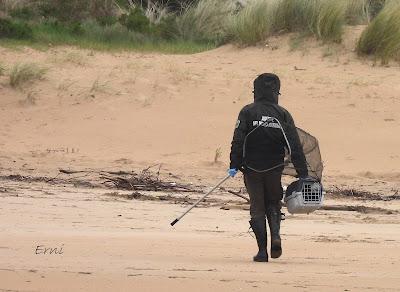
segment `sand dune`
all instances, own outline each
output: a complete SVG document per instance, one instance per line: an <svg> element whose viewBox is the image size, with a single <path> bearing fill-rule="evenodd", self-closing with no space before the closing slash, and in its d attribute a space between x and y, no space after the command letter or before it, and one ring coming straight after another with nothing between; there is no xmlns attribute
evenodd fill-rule
<svg viewBox="0 0 400 292"><path fill-rule="evenodd" d="M18 62L36 62L48 68L45 80L26 86L22 91L9 88L6 75L0 78L1 142L1 165L5 168L20 164L35 168L51 169L64 164L85 164L93 167L116 166L122 163L128 168L159 162L167 168L190 176L195 173L202 178L222 172L226 169L233 126L238 112L242 106L252 101L252 80L261 72L276 72L282 79L282 105L291 111L298 125L318 137L326 169L326 184L336 184L346 176L364 178L367 185L371 178L398 183L398 176L389 174L398 173L400 141L396 134L400 129L399 71L397 66L389 67L372 66L372 62L360 60L340 48L333 49L333 55L324 57L325 47L308 48L308 52L300 51L289 52L286 38L271 40L271 46L280 48L272 51L270 47L240 49L229 46L205 53L185 56L130 53L106 53L83 51L67 48L55 48L43 53L29 48L18 51L0 48L1 59L9 67ZM217 148L222 149L221 164L210 166ZM9 165L10 159L17 161Z"/></svg>

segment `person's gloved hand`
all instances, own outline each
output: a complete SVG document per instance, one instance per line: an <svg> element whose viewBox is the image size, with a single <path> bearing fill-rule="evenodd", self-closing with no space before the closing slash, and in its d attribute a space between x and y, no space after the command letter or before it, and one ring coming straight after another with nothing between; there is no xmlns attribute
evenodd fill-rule
<svg viewBox="0 0 400 292"><path fill-rule="evenodd" d="M228 172L229 176L233 178L236 174L237 174L238 170L234 168L232 168L228 170Z"/></svg>

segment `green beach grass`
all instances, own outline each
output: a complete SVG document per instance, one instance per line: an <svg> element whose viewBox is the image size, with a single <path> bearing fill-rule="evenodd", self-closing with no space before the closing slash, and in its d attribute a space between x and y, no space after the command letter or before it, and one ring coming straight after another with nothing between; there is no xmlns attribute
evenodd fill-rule
<svg viewBox="0 0 400 292"><path fill-rule="evenodd" d="M373 55L375 58L380 59L383 64L387 64L390 59L395 59L400 60L400 1L396 0L388 1L383 9L362 33L357 45L357 52L361 55Z"/></svg>
<svg viewBox="0 0 400 292"><path fill-rule="evenodd" d="M78 33L71 32L68 28L61 26L57 26L41 23L32 26L33 34L31 38L23 39L0 38L0 45L7 47L31 46L41 50L45 50L50 47L61 45L68 45L75 46L80 48L104 51L130 51L157 52L175 54L189 54L201 52L215 48L215 44L211 42L198 42L190 40L179 39L173 40L161 40L152 36L147 36L130 31L118 24L111 26L101 26L94 22L89 21L82 24L82 31Z"/></svg>
<svg viewBox="0 0 400 292"><path fill-rule="evenodd" d="M385 62L392 58L398 58L400 42L400 0L335 0L251 0L245 5L240 5L231 0L202 0L190 2L181 9L172 11L161 5L144 8L139 5L131 6L123 0L117 2L125 3L118 13L112 11L110 2L106 5L108 10L95 9L84 0L69 3L58 0L61 5L56 5L50 0L40 0L53 10L46 10L46 15L41 14L39 6L21 4L13 11L11 6L4 10L5 17L0 15L0 46L17 47L26 45L44 50L52 46L69 45L87 49L110 51L128 51L157 52L173 54L192 54L212 49L227 43L233 43L242 46L251 46L266 41L269 37L293 32L301 36L314 37L324 43L341 43L345 26L364 24L368 26L357 45L357 52L361 55L373 55ZM100 0L90 0L101 6L106 4ZM87 11L82 9L76 14L77 7L87 7ZM70 14L73 19L64 18ZM108 15L99 15L105 11ZM62 9L69 9L67 14ZM382 11L383 3L386 3Z"/></svg>

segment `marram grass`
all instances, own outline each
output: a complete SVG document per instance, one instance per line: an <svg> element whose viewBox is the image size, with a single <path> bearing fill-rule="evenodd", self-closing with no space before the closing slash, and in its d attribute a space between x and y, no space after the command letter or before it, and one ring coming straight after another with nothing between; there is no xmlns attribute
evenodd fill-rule
<svg viewBox="0 0 400 292"><path fill-rule="evenodd" d="M229 28L229 31L235 41L243 45L254 45L270 36L272 29L272 22L268 20L273 16L271 14L273 10L270 6L272 5L271 1L259 0L254 0L247 5L239 12L235 16L231 17Z"/></svg>
<svg viewBox="0 0 400 292"><path fill-rule="evenodd" d="M42 79L46 71L47 70L33 63L23 63L21 64L17 64L12 67L10 74L10 83L11 87L16 88L22 87L25 84L33 81Z"/></svg>
<svg viewBox="0 0 400 292"><path fill-rule="evenodd" d="M357 44L357 52L361 55L372 55L381 60L384 65L392 58L400 58L400 1L396 0L393 0L388 2L382 10L363 32Z"/></svg>
<svg viewBox="0 0 400 292"><path fill-rule="evenodd" d="M298 32L311 34L324 41L340 42L342 36L346 18L347 4L346 0L254 0L232 17L230 24L230 32L234 40L241 44L252 45L264 40L269 36L289 32Z"/></svg>

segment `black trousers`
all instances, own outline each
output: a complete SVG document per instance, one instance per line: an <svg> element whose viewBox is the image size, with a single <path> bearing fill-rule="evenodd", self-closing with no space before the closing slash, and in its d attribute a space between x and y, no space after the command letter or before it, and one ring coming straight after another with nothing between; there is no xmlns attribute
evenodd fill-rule
<svg viewBox="0 0 400 292"><path fill-rule="evenodd" d="M265 218L268 209L272 207L280 209L281 207L281 201L283 197L283 191L281 183L282 172L272 172L260 173L249 170L244 171L244 182L248 193L250 197L250 212L251 218L257 218L261 217Z"/></svg>

